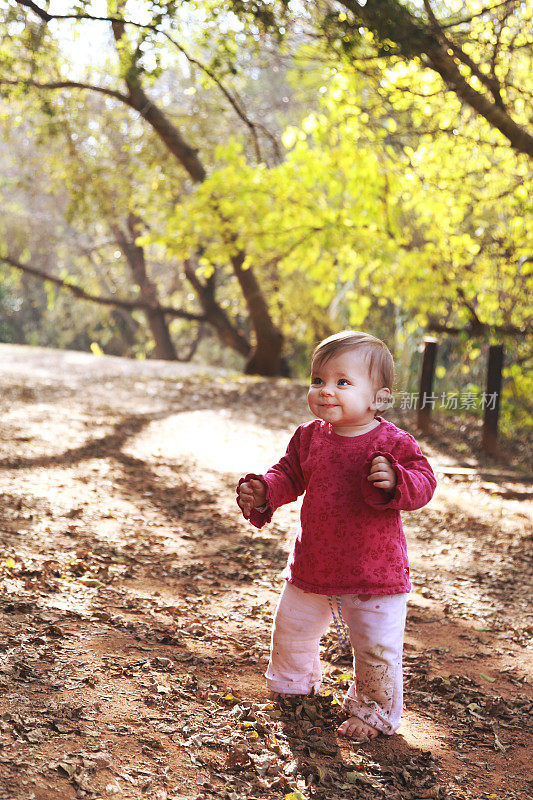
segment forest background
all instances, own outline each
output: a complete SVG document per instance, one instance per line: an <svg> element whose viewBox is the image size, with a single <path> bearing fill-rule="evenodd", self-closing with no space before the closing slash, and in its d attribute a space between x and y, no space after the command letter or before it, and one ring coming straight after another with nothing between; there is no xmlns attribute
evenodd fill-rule
<svg viewBox="0 0 533 800"><path fill-rule="evenodd" d="M531 425L530 310L527 287L533 261L531 190L532 7L524 2L453 0L309 2L114 0L0 1L0 200L0 341L85 350L138 358L191 359L261 375L305 376L310 351L318 339L347 326L367 328L391 344L398 366L397 390L415 391L422 337L429 332L440 340L435 394L483 392L488 344L505 343L503 427L515 431Z"/></svg>

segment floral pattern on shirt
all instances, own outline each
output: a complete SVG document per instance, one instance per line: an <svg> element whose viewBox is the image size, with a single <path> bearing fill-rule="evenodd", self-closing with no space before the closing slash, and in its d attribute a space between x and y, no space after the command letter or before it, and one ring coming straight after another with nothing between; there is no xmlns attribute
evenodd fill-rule
<svg viewBox="0 0 533 800"><path fill-rule="evenodd" d="M304 493L299 528L283 575L287 580L305 591L330 595L353 594L372 594L387 595L407 592L411 589L406 543L399 511L417 509L428 503L437 487L432 469L412 436L389 422L377 417L379 425L362 436L346 437L336 434L328 423L318 419L302 425L295 432L283 457L263 475L247 474L239 483L252 478L261 479L268 490L264 512L254 508L249 521L258 528L270 521L275 510ZM372 486L367 479L372 461L379 454L388 458L398 478L394 494Z"/></svg>

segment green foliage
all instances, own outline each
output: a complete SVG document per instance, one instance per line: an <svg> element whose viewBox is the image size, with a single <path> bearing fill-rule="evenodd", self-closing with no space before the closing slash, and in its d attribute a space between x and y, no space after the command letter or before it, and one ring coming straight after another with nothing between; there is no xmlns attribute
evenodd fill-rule
<svg viewBox="0 0 533 800"><path fill-rule="evenodd" d="M216 152L218 168L193 196L178 205L157 241L181 259L202 248L201 271L206 275L243 247L247 254L245 265L259 269L270 296L277 284L278 320L289 338L303 339L310 346L320 335L343 326L388 328L386 314L395 319L389 330L399 350L403 341L430 324L474 329L478 322L486 332L468 348L459 347L470 370L474 353L492 329L525 327L529 309L527 286L530 265L525 256L533 250L533 225L529 207L530 181L526 157L517 155L483 120L470 116L462 121L462 136L449 123L463 113L454 95L439 93L436 75L419 67L416 79L422 95L406 97L401 88L407 67L399 64L380 71L381 79L374 90L357 72L335 70L322 97L321 107L284 131L282 140L287 152L283 163L270 169L248 163L241 143L234 139ZM514 403L524 400L525 383L516 377L519 368L513 372ZM446 386L447 391L467 385L464 370L451 376L463 385ZM507 339L509 357L513 359L517 346ZM415 66L408 67L412 82Z"/></svg>
<svg viewBox="0 0 533 800"><path fill-rule="evenodd" d="M525 439L528 433L531 434L533 427L533 373L531 366L531 349L522 345L517 348L517 352L512 354L517 360L504 370L504 390L502 400L502 427L505 432L522 431Z"/></svg>
<svg viewBox="0 0 533 800"><path fill-rule="evenodd" d="M467 331L443 356L438 390L462 389L469 382L483 387L486 344L503 336L498 329L525 329L533 240L529 165L486 120L467 111L436 73L417 60L400 57L386 35L355 27L348 12L319 19L327 40L303 39L297 14L283 14L285 3L210 2L146 3L144 19L172 36L174 44L152 28L127 27L115 53L112 49L98 65L72 64L47 27L33 20L21 30L26 15L10 8L5 18L0 60L5 73L47 82L77 70L79 80L123 90L125 76L141 83L201 155L210 177L194 188L159 139L133 111L112 98L69 90L54 94L35 91L24 82L9 89L9 103L0 108L19 144L17 187L5 169L5 192L29 207L12 213L20 223L10 227L10 244L42 256L50 268L95 291L111 287L124 297L132 288L122 257L117 257L112 230L133 211L147 223L140 240L148 253L160 295L193 311L198 308L183 275L182 260L193 257L202 281L216 277L218 301L239 330L251 332L246 306L230 264L232 256L245 251L244 269L252 268L268 301L271 315L286 336L288 356L296 372L306 372L308 352L317 339L346 326L368 327L391 343L397 357L400 389L410 387L417 364L415 352L422 332L432 326L452 326ZM517 9L501 24L500 42L509 53L505 100L520 123L528 122L521 91L532 92L531 70L525 48L508 49L522 38ZM522 424L527 393L522 339L507 337L506 424ZM57 198L47 249L31 234L30 194ZM462 29L461 44L474 60L482 61L495 25L478 16ZM79 302L53 289L48 309L44 290L35 304L49 336L58 317ZM94 310L91 332L102 343L121 333L107 312ZM272 135L255 125L256 146L244 121L226 101L229 94L252 119L268 122ZM146 355L151 344L135 334L127 352ZM309 4L300 11L308 26L317 22L320 14ZM27 139L39 180L35 180L20 142ZM271 72L264 65L269 49L276 50ZM137 6L126 3L124 16L134 18ZM452 4L454 14L473 4ZM292 72L278 65L292 57ZM289 102L282 106L271 85ZM81 2L76 7L89 12L92 4ZM348 63L331 53L349 53Z"/></svg>
<svg viewBox="0 0 533 800"><path fill-rule="evenodd" d="M414 325L426 325L430 317L435 323L462 325L471 320L473 312L486 326L524 324L528 265L520 260L532 249L531 217L527 214L527 163L507 148L478 139L490 133L472 124L472 138L450 136L446 130L439 136L420 135L415 147L402 143L393 107L371 117L364 109L376 99L363 101L359 77L340 74L333 76L320 113L311 113L300 125L287 128L282 138L288 151L284 163L272 169L249 165L236 139L217 151L218 168L193 196L176 207L167 232L158 239L182 258L203 247L202 270L211 269L245 246L248 266L275 262L286 286L296 275L301 285L304 276L308 292L303 301L327 309L347 303L350 308L349 324L362 325L372 304L394 302L399 296ZM412 107L412 113L429 104L425 99Z"/></svg>

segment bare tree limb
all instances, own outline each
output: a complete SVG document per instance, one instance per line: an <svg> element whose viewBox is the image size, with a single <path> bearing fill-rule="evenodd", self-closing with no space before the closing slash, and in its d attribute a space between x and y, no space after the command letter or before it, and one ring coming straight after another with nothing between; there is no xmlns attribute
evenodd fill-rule
<svg viewBox="0 0 533 800"><path fill-rule="evenodd" d="M15 0L20 5L28 8L31 10L45 22L50 22L54 17L48 13L45 9L43 9L31 0Z"/></svg>
<svg viewBox="0 0 533 800"><path fill-rule="evenodd" d="M191 361L197 350L201 340L204 334L204 326L200 324L197 331L196 335L193 340L190 344L189 349L185 356L178 356L176 361L183 362L187 362Z"/></svg>
<svg viewBox="0 0 533 800"><path fill-rule="evenodd" d="M149 30L162 36L170 42L190 63L195 65L215 83L242 122L247 126L250 132L258 161L263 161L257 134L257 130L261 130L270 141L278 157L279 149L277 141L265 126L254 122L249 118L238 101L225 86L215 73L200 60L192 56L188 52L175 38L155 24L143 23L113 15L103 16L86 13L64 14L51 14L38 6L30 0L16 0L18 4L29 8L45 22L67 20L84 20L100 22L118 23L142 29ZM90 88L87 84L84 88Z"/></svg>
<svg viewBox="0 0 533 800"><path fill-rule="evenodd" d="M503 1L490 6L486 6L474 13L466 17L458 18L457 19L451 18L440 22L441 28L447 28L456 27L462 25L504 6L512 5L516 5L516 0L501 0Z"/></svg>
<svg viewBox="0 0 533 800"><path fill-rule="evenodd" d="M251 134L257 161L263 161L256 129L257 125L253 123L245 113L236 99L226 88L220 79L214 73L211 69L210 69L198 59L192 56L174 39L164 32L164 36L185 56L189 63L193 64L203 71L218 87L232 107L237 115L245 124L248 128Z"/></svg>
<svg viewBox="0 0 533 800"><path fill-rule="evenodd" d="M70 88L85 89L111 97L120 101L134 108L135 107L127 95L115 90L91 84L67 80L63 81L43 82L25 78L13 79L0 78L0 85L23 86L32 86L41 89L48 89L53 90L65 88Z"/></svg>
<svg viewBox="0 0 533 800"><path fill-rule="evenodd" d="M197 314L173 307L157 304L153 305L139 300L131 301L97 295L87 292L80 287L65 280L30 265L21 263L17 260L5 255L0 255L0 260L19 270L32 275L43 281L53 283L61 288L66 289L79 298L94 303L133 310L139 310L163 313L175 317L195 321L203 322L207 319L204 314Z"/></svg>
<svg viewBox="0 0 533 800"><path fill-rule="evenodd" d="M530 326L523 328L511 325L492 325L482 322L477 326L471 323L462 327L454 326L429 320L427 327L429 331L446 333L452 335L468 334L470 336L480 336L493 333L504 335L520 337L520 338L529 336L533 331L533 327Z"/></svg>
<svg viewBox="0 0 533 800"><path fill-rule="evenodd" d="M217 302L215 296L215 272L204 283L199 279L194 265L191 259L185 259L184 264L185 275L195 292L205 315L205 318L216 331L221 341L246 357L250 355L251 347L247 339L233 324L226 313Z"/></svg>
<svg viewBox="0 0 533 800"><path fill-rule="evenodd" d="M169 151L174 155L195 183L202 183L207 177L206 171L198 155L198 150L187 143L179 130L159 106L154 103L144 90L138 77L132 68L123 76L128 90L128 98L129 104L138 111L141 116L152 128L164 143ZM113 33L117 47L125 33L125 23L121 20L112 22Z"/></svg>

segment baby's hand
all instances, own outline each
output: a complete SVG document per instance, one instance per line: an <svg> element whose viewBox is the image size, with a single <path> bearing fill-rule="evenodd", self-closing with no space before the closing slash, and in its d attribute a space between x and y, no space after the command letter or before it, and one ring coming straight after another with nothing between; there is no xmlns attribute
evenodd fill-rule
<svg viewBox="0 0 533 800"><path fill-rule="evenodd" d="M252 509L261 506L265 504L267 491L265 486L260 480L252 479L250 481L244 482L238 487L238 497L237 502L243 512L244 518L249 519Z"/></svg>
<svg viewBox="0 0 533 800"><path fill-rule="evenodd" d="M395 489L397 481L397 476L389 460L383 456L376 456L372 462L370 472L367 479L372 482L377 487L387 491L391 491Z"/></svg>

